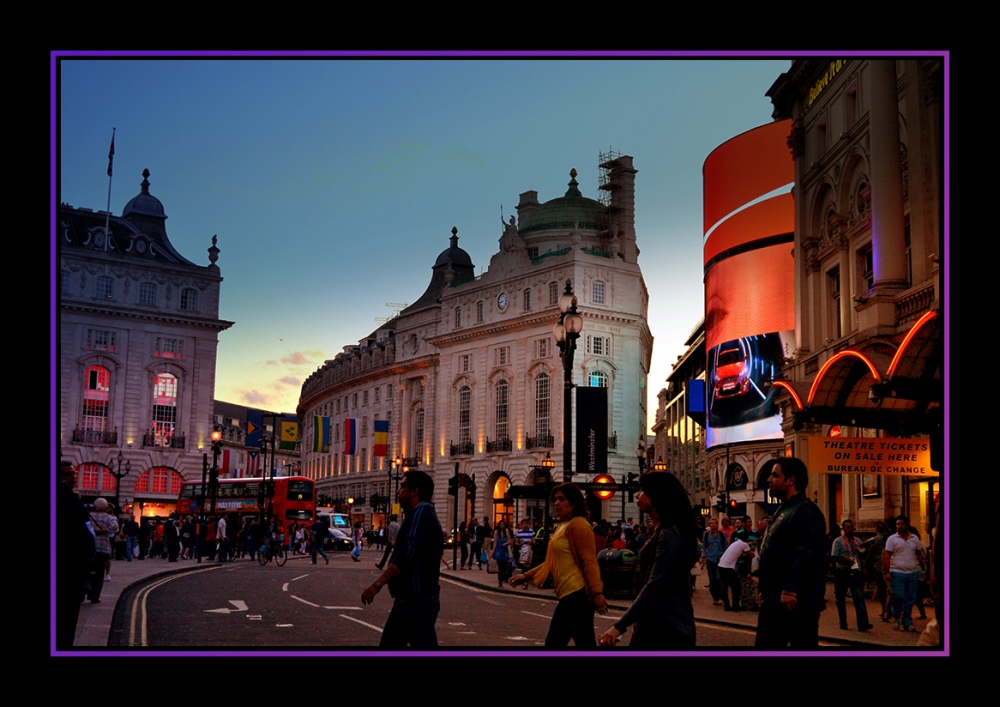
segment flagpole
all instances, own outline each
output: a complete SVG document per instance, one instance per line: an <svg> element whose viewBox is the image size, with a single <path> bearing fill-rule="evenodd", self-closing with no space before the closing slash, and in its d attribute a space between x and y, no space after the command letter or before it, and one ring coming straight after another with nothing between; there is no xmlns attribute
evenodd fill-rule
<svg viewBox="0 0 1000 707"><path fill-rule="evenodd" d="M112 181L114 148L114 140L116 128L113 127L113 134L109 151L109 162L107 171L109 179L106 218L104 246L104 250L106 253L110 237L109 225L110 215L110 205Z"/></svg>

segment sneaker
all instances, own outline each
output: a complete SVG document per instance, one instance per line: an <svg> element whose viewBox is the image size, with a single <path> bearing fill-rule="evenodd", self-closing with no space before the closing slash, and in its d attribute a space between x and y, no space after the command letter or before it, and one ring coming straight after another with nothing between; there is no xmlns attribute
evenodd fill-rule
<svg viewBox="0 0 1000 707"><path fill-rule="evenodd" d="M892 626L893 630L900 630L900 624L898 620L894 620Z"/></svg>
<svg viewBox="0 0 1000 707"><path fill-rule="evenodd" d="M109 574L104 577L105 581L110 581L111 579L110 575Z"/></svg>

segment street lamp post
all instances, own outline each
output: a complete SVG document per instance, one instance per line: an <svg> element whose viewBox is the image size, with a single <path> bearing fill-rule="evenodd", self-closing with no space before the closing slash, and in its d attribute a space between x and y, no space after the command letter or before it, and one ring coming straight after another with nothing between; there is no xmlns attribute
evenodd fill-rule
<svg viewBox="0 0 1000 707"><path fill-rule="evenodd" d="M213 442L212 447L213 462L210 474L211 500L211 513L214 515L216 511L216 504L218 484L218 464L219 458L222 452L222 433L217 425L213 430L211 437Z"/></svg>
<svg viewBox="0 0 1000 707"><path fill-rule="evenodd" d="M117 516L120 512L119 501L120 503L120 483L123 478L128 475L131 467L130 461L126 460L124 462L125 471L121 472L124 458L120 449L117 456L109 461L107 466L110 472L116 481L115 498L115 513Z"/></svg>
<svg viewBox="0 0 1000 707"><path fill-rule="evenodd" d="M571 447L572 368L576 342L582 330L583 317L577 310L577 297L573 294L570 280L567 280L565 292L559 297L560 318L553 331L563 364L564 372L563 451L563 463L564 481L570 481L573 474L572 468Z"/></svg>

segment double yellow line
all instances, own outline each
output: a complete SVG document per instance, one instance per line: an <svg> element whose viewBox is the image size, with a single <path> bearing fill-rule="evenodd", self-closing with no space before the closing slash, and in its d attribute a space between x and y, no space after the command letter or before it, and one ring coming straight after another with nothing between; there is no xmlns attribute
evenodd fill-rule
<svg viewBox="0 0 1000 707"><path fill-rule="evenodd" d="M147 614L146 605L149 594L155 589L169 582L182 577L186 577L196 573L220 569L218 565L169 576L154 583L144 588L137 593L133 601L130 619L128 646L148 646L147 637ZM139 643L136 642L137 624L137 616L141 616L138 621Z"/></svg>

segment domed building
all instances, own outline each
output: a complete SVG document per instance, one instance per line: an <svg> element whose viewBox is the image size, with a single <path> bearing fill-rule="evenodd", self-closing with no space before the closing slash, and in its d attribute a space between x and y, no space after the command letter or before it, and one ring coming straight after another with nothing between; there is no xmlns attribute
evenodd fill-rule
<svg viewBox="0 0 1000 707"><path fill-rule="evenodd" d="M112 502L116 496L137 515L166 517L175 505L182 481L201 479L203 449L210 449L218 336L233 323L219 319L220 273L215 235L211 237L207 265L199 265L183 257L167 238L164 205L150 193L149 170L144 170L140 193L129 201L120 216L61 203L58 213L60 387L58 432L61 458L70 461L77 470L76 491L91 501L102 495ZM114 474L127 472L119 484Z"/></svg>
<svg viewBox="0 0 1000 707"><path fill-rule="evenodd" d="M469 254L459 246L458 229L452 229L449 245L434 261L430 282L422 295L390 321L325 364L304 382L297 412L304 422L321 415L331 417L331 453L314 452L309 423L303 436L303 473L317 479L317 492L350 507L352 515L369 527L385 523L385 500L394 494L396 467L422 469L435 477L435 506L446 530L474 516L509 520L529 516L541 520L545 503L520 491L546 479L545 459L555 463L550 478L559 482L563 465L563 367L552 329L560 318L559 299L569 282L584 320L571 371L574 386L607 388L607 472L617 477L637 470L635 449L646 430L646 382L653 342L646 322L648 295L638 263L634 221L634 174L631 157L612 154L601 157L600 200L583 196L573 169L566 194L541 203L535 190L521 193L516 215L503 225L498 249L485 272L477 277ZM390 420L388 457L373 457L375 420ZM616 518L621 514L621 498L588 500L595 515ZM357 454L343 455L344 418L358 419ZM458 502L448 494L449 480L457 476ZM577 473L573 481L588 482L595 474Z"/></svg>

